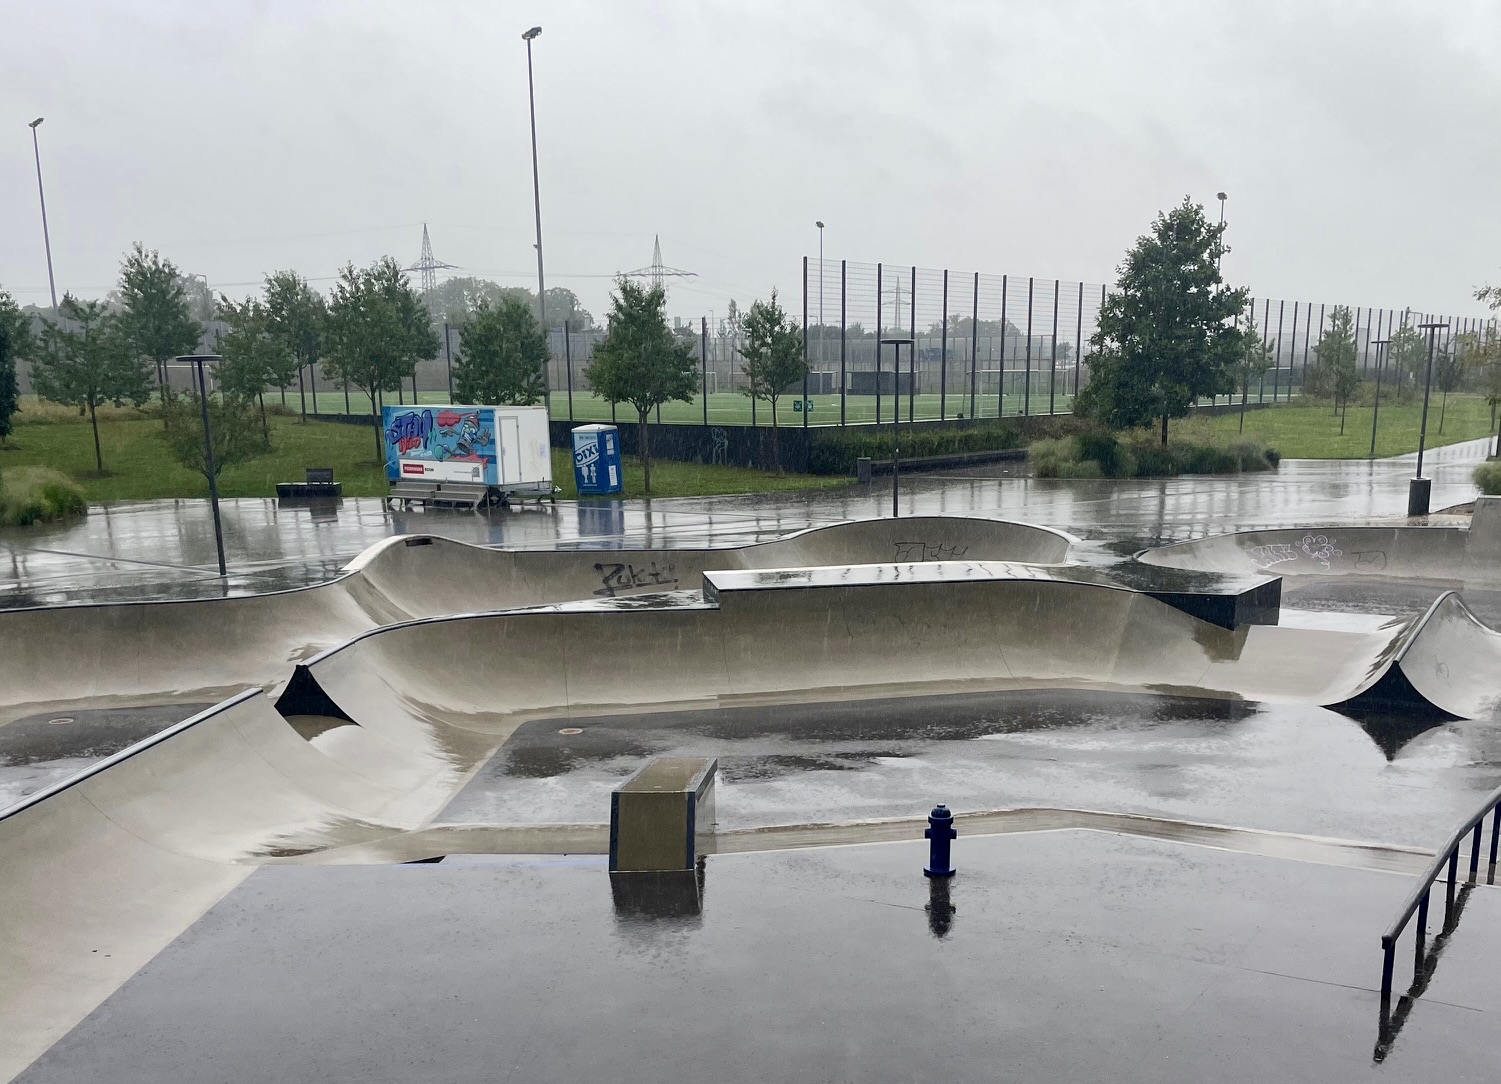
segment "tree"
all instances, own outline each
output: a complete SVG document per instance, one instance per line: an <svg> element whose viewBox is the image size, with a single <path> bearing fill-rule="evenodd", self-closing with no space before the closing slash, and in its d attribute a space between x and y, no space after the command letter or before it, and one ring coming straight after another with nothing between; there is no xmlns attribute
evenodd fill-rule
<svg viewBox="0 0 1501 1084"><path fill-rule="evenodd" d="M1349 397L1358 389L1360 377L1356 365L1357 352L1352 312L1347 306L1335 306L1314 350L1316 362L1313 366L1305 366L1304 383L1305 392L1314 396L1332 398L1341 419L1340 432L1344 432L1345 412L1341 409L1347 406Z"/></svg>
<svg viewBox="0 0 1501 1084"><path fill-rule="evenodd" d="M325 364L333 376L366 391L370 397L376 462L384 460L379 401L384 392L397 390L403 378L411 376L418 360L434 356L439 346L427 311L396 261L388 256L361 270L347 264L333 289L328 308L327 337L329 356Z"/></svg>
<svg viewBox="0 0 1501 1084"><path fill-rule="evenodd" d="M150 397L150 377L142 357L120 328L120 317L108 312L103 301L80 301L66 294L59 308L59 322L44 320L43 343L33 360L32 379L41 398L87 410L92 428L98 474L104 474L97 418L97 406L108 401L118 406L128 401L139 407Z"/></svg>
<svg viewBox="0 0 1501 1084"><path fill-rule="evenodd" d="M136 242L122 264L119 287L120 311L119 330L138 355L152 360L156 367L158 383L164 402L167 396L166 362L179 355L190 353L196 349L202 336L202 324L194 318L184 279L175 265L154 250L146 251L140 242Z"/></svg>
<svg viewBox="0 0 1501 1084"><path fill-rule="evenodd" d="M1393 366L1398 377L1398 399L1407 399L1413 388L1425 380L1428 351L1427 341L1419 330L1405 319L1390 336L1387 352L1388 363ZM1412 376L1413 384L1408 383L1406 376Z"/></svg>
<svg viewBox="0 0 1501 1084"><path fill-rule="evenodd" d="M269 447L270 436L264 401L264 389L268 386L286 389L296 378L299 365L283 339L272 332L266 308L259 300L253 298L238 302L221 295L218 313L229 326L218 347L222 359L215 371L216 381L225 392L257 403L263 437Z"/></svg>
<svg viewBox="0 0 1501 1084"><path fill-rule="evenodd" d="M742 392L751 398L767 401L771 408L773 435L773 457L777 464L777 473L782 473L779 451L777 401L794 382L801 381L809 369L803 355L803 339L800 325L786 314L777 301L777 293L773 290L769 301L754 301L741 320L743 368L747 383Z"/></svg>
<svg viewBox="0 0 1501 1084"><path fill-rule="evenodd" d="M16 367L17 359L29 357L32 340L30 321L7 292L0 290L0 447L6 443L12 430L12 416L19 411L19 386Z"/></svg>
<svg viewBox="0 0 1501 1084"><path fill-rule="evenodd" d="M507 297L521 301L535 314L537 310L536 293L523 287L502 286L490 280L471 276L455 276L444 281L423 298L434 321L460 325L470 320L483 304L495 309ZM562 287L548 287L545 293L548 327L561 327L566 320L573 331L588 330L594 327L593 317L581 304L572 290Z"/></svg>
<svg viewBox="0 0 1501 1084"><path fill-rule="evenodd" d="M208 400L209 427L212 440L215 480L227 466L254 458L269 451L270 446L257 419L254 401L242 395L226 394L216 399L211 394ZM163 408L163 437L169 453L177 463L209 479L206 455L201 402L196 391L185 395L172 396Z"/></svg>
<svg viewBox="0 0 1501 1084"><path fill-rule="evenodd" d="M1253 307L1248 305L1242 326L1242 347L1232 367L1233 377L1242 394L1239 431L1243 432L1251 382L1273 367L1275 359L1272 344L1264 339L1262 330L1256 327Z"/></svg>
<svg viewBox="0 0 1501 1084"><path fill-rule="evenodd" d="M516 297L502 297L496 306L482 300L470 319L463 324L461 350L455 357L455 388L458 399L464 403L532 405L542 401L546 391L547 338L537 321L533 309Z"/></svg>
<svg viewBox="0 0 1501 1084"><path fill-rule="evenodd" d="M1075 408L1115 428L1134 428L1161 419L1161 440L1166 444L1169 418L1185 416L1197 397L1229 394L1235 384L1231 368L1242 352L1241 331L1230 322L1246 308L1248 290L1226 288L1215 265L1225 249L1222 239L1223 226L1209 223L1202 208L1186 197L1178 207L1157 215L1150 234L1140 237L1119 268L1116 288L1102 307L1087 359L1092 375Z"/></svg>
<svg viewBox="0 0 1501 1084"><path fill-rule="evenodd" d="M593 357L582 373L594 391L613 404L627 402L637 410L640 456L644 467L644 491L650 494L650 453L647 417L652 409L672 399L692 403L697 385L697 368L691 347L675 338L664 315L665 293L661 286L647 287L623 276L617 280L617 292L612 295L605 336L595 345Z"/></svg>
<svg viewBox="0 0 1501 1084"><path fill-rule="evenodd" d="M268 275L265 280L265 311L268 329L294 358L296 363L296 374L300 387L302 370L311 368L320 360L327 317L327 309L322 296L294 271L287 270ZM300 396L302 416L306 416L306 396Z"/></svg>

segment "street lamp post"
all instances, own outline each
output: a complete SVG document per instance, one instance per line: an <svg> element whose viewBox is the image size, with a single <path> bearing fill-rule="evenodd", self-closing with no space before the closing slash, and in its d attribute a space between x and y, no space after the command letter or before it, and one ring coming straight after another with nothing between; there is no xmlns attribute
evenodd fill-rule
<svg viewBox="0 0 1501 1084"><path fill-rule="evenodd" d="M1223 191L1217 192L1217 198L1220 204L1220 214L1219 218L1220 232L1220 245L1221 251L1217 256L1216 269L1218 275L1222 258L1223 242L1223 229L1225 217L1225 205L1227 198L1227 194Z"/></svg>
<svg viewBox="0 0 1501 1084"><path fill-rule="evenodd" d="M1431 480L1423 478L1423 462L1426 440L1426 431L1431 395L1431 388L1435 359L1437 330L1448 326L1441 322L1429 322L1418 325L1419 329L1428 332L1430 349L1425 381L1425 391L1420 425L1419 444L1417 455L1416 476L1410 481L1408 516L1427 515L1430 508Z"/></svg>
<svg viewBox="0 0 1501 1084"><path fill-rule="evenodd" d="M39 117L28 124L33 134L34 151L42 221L49 282L49 289L54 319L58 318L58 307L50 246L50 237L48 227L41 170L37 129L43 122L44 118Z"/></svg>
<svg viewBox="0 0 1501 1084"><path fill-rule="evenodd" d="M534 182L534 202L538 280L538 309L539 323L545 337L548 333L545 315L545 293L539 177L532 60L532 42L543 31L539 25L531 28L522 35L527 49L529 106L532 156ZM544 403L550 408L550 378L547 355L542 362L544 381ZM550 338L548 338L549 350L550 355Z"/></svg>
<svg viewBox="0 0 1501 1084"><path fill-rule="evenodd" d="M1377 429L1377 424L1379 417L1379 408L1383 371L1383 359L1382 348L1388 346L1390 339L1379 339L1371 343L1376 349L1376 359L1377 379L1375 392L1370 452L1369 458L1374 459L1376 451Z"/></svg>
<svg viewBox="0 0 1501 1084"><path fill-rule="evenodd" d="M175 362L191 364L195 370L195 376L199 394L205 450L205 470L209 488L219 573L221 577L227 575L222 526L216 477L204 366L205 362L222 362L222 357L216 354L180 356L176 358Z"/></svg>
<svg viewBox="0 0 1501 1084"><path fill-rule="evenodd" d="M899 463L900 459L899 436L900 410L894 407L893 411L892 502L893 518L899 517ZM881 345L893 345L895 355L893 369L893 401L899 405L900 349L902 345L909 345L909 358L913 357L915 341L912 337L890 337L878 339ZM915 378L915 361L913 365Z"/></svg>

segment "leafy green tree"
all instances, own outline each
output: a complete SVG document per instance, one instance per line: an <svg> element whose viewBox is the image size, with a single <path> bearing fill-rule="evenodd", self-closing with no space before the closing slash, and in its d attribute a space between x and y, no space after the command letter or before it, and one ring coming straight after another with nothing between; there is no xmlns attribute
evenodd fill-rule
<svg viewBox="0 0 1501 1084"><path fill-rule="evenodd" d="M273 333L267 311L263 303L253 298L238 302L221 295L218 313L229 326L218 346L222 359L216 368L216 380L225 393L257 402L263 435L269 447L270 435L264 400L265 387L287 388L297 378L298 362L281 337Z"/></svg>
<svg viewBox="0 0 1501 1084"><path fill-rule="evenodd" d="M41 398L87 410L92 428L98 474L104 474L96 408L107 401L119 406L128 401L140 407L150 396L150 377L144 359L119 327L121 318L107 311L106 302L78 300L67 294L59 307L59 321L44 320L43 342L33 359L32 380Z"/></svg>
<svg viewBox="0 0 1501 1084"><path fill-rule="evenodd" d="M637 410L640 455L644 468L645 492L650 494L650 455L648 417L650 410L672 399L692 403L697 386L697 367L691 346L675 338L664 315L665 293L661 286L647 287L623 276L617 280L617 292L612 294L606 334L595 346L593 357L582 373L594 391L612 404L629 403Z"/></svg>
<svg viewBox="0 0 1501 1084"><path fill-rule="evenodd" d="M1161 440L1166 445L1169 418L1185 416L1197 398L1231 393L1234 386L1233 366L1242 353L1241 332L1231 321L1246 308L1249 291L1224 286L1216 264L1224 250L1221 226L1209 223L1202 206L1186 199L1168 213L1158 213L1150 234L1140 237L1120 267L1115 290L1102 307L1087 360L1092 375L1075 408L1115 428L1134 428L1161 419Z"/></svg>
<svg viewBox="0 0 1501 1084"><path fill-rule="evenodd" d="M163 401L167 398L166 363L177 356L193 352L202 338L202 324L194 317L185 280L175 265L154 250L146 251L140 242L136 242L122 264L118 293L122 309L118 328L139 356L153 360Z"/></svg>
<svg viewBox="0 0 1501 1084"><path fill-rule="evenodd" d="M1412 324L1405 319L1390 336L1387 351L1387 361L1397 376L1398 398L1403 400L1410 398L1415 387L1421 386L1425 379L1428 354L1427 338ZM1408 377L1413 378L1409 384Z"/></svg>
<svg viewBox="0 0 1501 1084"><path fill-rule="evenodd" d="M1251 382L1258 379L1275 364L1273 345L1264 338L1263 331L1256 326L1253 307L1248 306L1241 326L1242 334L1242 346L1232 366L1233 377L1242 394L1239 431L1243 432Z"/></svg>
<svg viewBox="0 0 1501 1084"><path fill-rule="evenodd" d="M482 300L469 320L463 324L461 350L455 357L455 388L458 399L464 403L530 405L541 402L546 392L545 366L548 352L547 340L531 307L516 297L502 297L496 306Z"/></svg>
<svg viewBox="0 0 1501 1084"><path fill-rule="evenodd" d="M9 293L0 289L0 446L4 446L12 430L12 418L19 410L19 387L16 364L18 359L29 357L32 340L30 322Z"/></svg>
<svg viewBox="0 0 1501 1084"><path fill-rule="evenodd" d="M403 378L411 376L419 359L434 357L439 341L432 329L430 316L399 265L388 255L364 270L346 265L334 287L328 309L326 367L335 379L345 381L367 392L371 401L373 437L377 462L383 461L384 451L380 422L380 401L383 393L397 390Z"/></svg>
<svg viewBox="0 0 1501 1084"><path fill-rule="evenodd" d="M295 272L288 270L266 276L264 308L269 331L295 359L296 369L294 376L300 380L302 370L312 368L320 359L323 346L328 314L323 297ZM301 395L301 414L306 417L306 397Z"/></svg>
<svg viewBox="0 0 1501 1084"><path fill-rule="evenodd" d="M1335 306L1314 350L1315 364L1305 367L1304 382L1305 393L1322 398L1332 398L1341 419L1341 434L1344 429L1345 409L1349 399L1359 387L1360 376L1356 365L1357 351L1352 311L1347 306Z"/></svg>
<svg viewBox="0 0 1501 1084"><path fill-rule="evenodd" d="M773 436L773 457L781 474L777 401L794 382L801 381L809 369L804 358L801 326L784 312L773 289L770 301L754 301L741 320L743 369L748 384L741 390L749 397L767 402L771 409Z"/></svg>
<svg viewBox="0 0 1501 1084"><path fill-rule="evenodd" d="M513 298L520 301L536 315L536 293L523 287L501 285L490 280L471 276L455 276L440 283L432 293L423 296L434 321L460 325L472 319L482 305L497 309L504 298ZM583 307L572 290L562 287L549 287L546 291L546 314L549 327L558 328L568 321L573 331L589 330L595 326L592 315Z"/></svg>
<svg viewBox="0 0 1501 1084"><path fill-rule="evenodd" d="M208 410L214 465L213 473L216 480L225 467L252 459L269 451L270 445L257 418L254 401L246 396L225 393L219 398L209 395ZM163 439L169 453L177 463L209 479L202 420L202 408L197 392L172 396L163 408Z"/></svg>

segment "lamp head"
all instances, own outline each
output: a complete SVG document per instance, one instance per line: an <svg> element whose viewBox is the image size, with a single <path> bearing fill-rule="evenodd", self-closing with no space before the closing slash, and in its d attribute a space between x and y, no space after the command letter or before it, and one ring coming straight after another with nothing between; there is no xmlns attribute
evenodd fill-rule
<svg viewBox="0 0 1501 1084"><path fill-rule="evenodd" d="M1226 193L1222 191L1217 193L1216 198L1220 201L1224 202L1228 198Z"/></svg>
<svg viewBox="0 0 1501 1084"><path fill-rule="evenodd" d="M530 42L541 34L542 30L541 26L534 26L522 35L522 40Z"/></svg>
<svg viewBox="0 0 1501 1084"><path fill-rule="evenodd" d="M38 117L33 121L29 123L29 128L35 129L43 122L44 118L42 117Z"/></svg>
<svg viewBox="0 0 1501 1084"><path fill-rule="evenodd" d="M825 225L823 221L819 220L815 222L816 227L821 230L823 229Z"/></svg>

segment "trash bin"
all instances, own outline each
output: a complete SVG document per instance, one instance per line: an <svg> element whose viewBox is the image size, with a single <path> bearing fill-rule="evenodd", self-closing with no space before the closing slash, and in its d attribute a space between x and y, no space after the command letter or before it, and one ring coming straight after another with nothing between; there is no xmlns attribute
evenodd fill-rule
<svg viewBox="0 0 1501 1084"><path fill-rule="evenodd" d="M571 431L576 489L580 496L619 494L623 488L623 478L618 427L606 424L591 424L576 427Z"/></svg>

